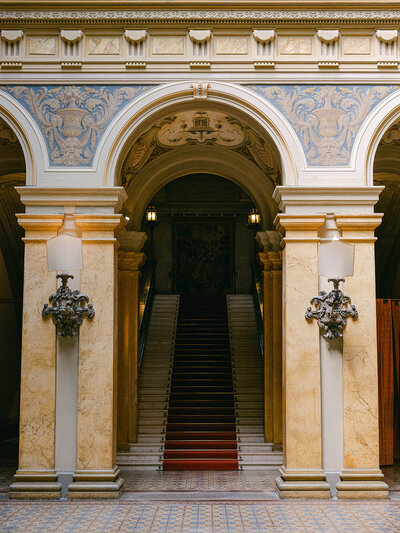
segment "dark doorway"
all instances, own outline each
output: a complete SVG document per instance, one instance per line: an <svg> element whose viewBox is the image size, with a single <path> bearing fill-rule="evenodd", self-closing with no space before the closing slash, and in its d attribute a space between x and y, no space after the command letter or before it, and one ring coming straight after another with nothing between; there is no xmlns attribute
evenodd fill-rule
<svg viewBox="0 0 400 533"><path fill-rule="evenodd" d="M173 242L174 254L173 277L176 292L183 294L222 294L234 291L234 249L234 218L207 218L201 219L191 219L173 220Z"/></svg>

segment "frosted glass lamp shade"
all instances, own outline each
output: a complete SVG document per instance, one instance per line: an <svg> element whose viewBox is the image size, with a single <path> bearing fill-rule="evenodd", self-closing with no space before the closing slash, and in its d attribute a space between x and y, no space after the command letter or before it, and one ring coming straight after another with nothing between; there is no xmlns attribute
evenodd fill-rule
<svg viewBox="0 0 400 533"><path fill-rule="evenodd" d="M339 240L331 240L333 241L319 244L318 260L319 262L319 275L334 278L339 278L347 276L352 276L354 272L354 246Z"/></svg>
<svg viewBox="0 0 400 533"><path fill-rule="evenodd" d="M82 244L80 238L65 233L55 236L47 241L48 271L67 271L82 270Z"/></svg>

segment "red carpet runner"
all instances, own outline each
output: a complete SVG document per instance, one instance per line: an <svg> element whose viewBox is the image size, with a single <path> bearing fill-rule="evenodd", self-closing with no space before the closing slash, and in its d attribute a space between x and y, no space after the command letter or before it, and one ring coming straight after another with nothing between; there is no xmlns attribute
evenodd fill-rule
<svg viewBox="0 0 400 533"><path fill-rule="evenodd" d="M238 470L234 398L228 322L225 296L181 296L180 301L175 348L163 466L163 470Z"/></svg>

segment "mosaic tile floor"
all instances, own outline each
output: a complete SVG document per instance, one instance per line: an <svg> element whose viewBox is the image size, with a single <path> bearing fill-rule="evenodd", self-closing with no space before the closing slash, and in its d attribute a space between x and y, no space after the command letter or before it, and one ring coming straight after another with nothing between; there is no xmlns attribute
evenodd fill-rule
<svg viewBox="0 0 400 533"><path fill-rule="evenodd" d="M125 481L125 491L193 491L197 490L208 491L271 491L275 490L275 478L279 475L278 470L262 471L245 471L241 472L229 471L197 471L176 472L172 471L164 472L122 470L121 474Z"/></svg>
<svg viewBox="0 0 400 533"><path fill-rule="evenodd" d="M130 504L126 502L112 503L84 503L80 502L60 503L43 502L39 503L3 502L0 506L0 533L179 533L261 533L273 531L280 532L371 532L400 532L400 503L390 502L359 503L317 502L268 502L260 504L199 504L193 503L171 504Z"/></svg>

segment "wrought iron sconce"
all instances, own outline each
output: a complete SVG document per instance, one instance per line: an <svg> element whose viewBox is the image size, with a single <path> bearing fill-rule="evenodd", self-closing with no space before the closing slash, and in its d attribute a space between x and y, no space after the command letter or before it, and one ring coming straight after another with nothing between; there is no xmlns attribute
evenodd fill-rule
<svg viewBox="0 0 400 533"><path fill-rule="evenodd" d="M323 290L319 292L318 296L313 297L309 302L317 309L307 308L305 315L307 322L316 319L324 338L329 340L343 337L343 331L349 317L356 319L359 311L351 303L351 299L339 289L340 282L345 282L344 276L352 276L354 271L354 245L343 242L333 214L327 214L325 223L321 228L319 234L321 238L318 251L318 265L319 275L329 277L328 282L332 282L334 287L329 293Z"/></svg>
<svg viewBox="0 0 400 533"><path fill-rule="evenodd" d="M68 279L72 279L75 277L67 273L69 271L77 271L82 269L82 245L80 235L74 220L73 212L66 212L64 223L57 235L47 241L48 271L63 271L55 277L62 280L61 285L54 294L50 295L49 300L51 306L45 303L42 312L42 317L46 318L51 315L53 322L56 326L57 330L57 334L63 337L72 337L77 335L84 316L90 319L94 317L95 312L92 304L88 304L90 298L78 290L72 290L68 285Z"/></svg>
<svg viewBox="0 0 400 533"><path fill-rule="evenodd" d="M339 288L339 282L345 282L344 278L331 278L327 281L333 283L334 287L332 291L328 293L324 291L320 291L319 296L313 297L309 302L318 308L314 310L310 307L308 307L304 317L310 322L314 317L317 321L319 326L323 333L323 337L327 339L335 339L343 336L343 330L347 323L347 318L350 317L356 320L358 312L354 305L351 304L351 299L342 292Z"/></svg>
<svg viewBox="0 0 400 533"><path fill-rule="evenodd" d="M57 334L63 337L72 337L78 334L80 325L81 325L85 316L90 319L94 318L95 312L92 304L88 304L90 298L86 294L81 294L79 290L71 290L68 284L68 278L74 279L74 276L67 274L60 274L55 277L62 280L62 284L54 294L50 295L49 300L51 306L45 303L42 311L42 315L45 319L51 314L53 322L56 326L57 330Z"/></svg>

